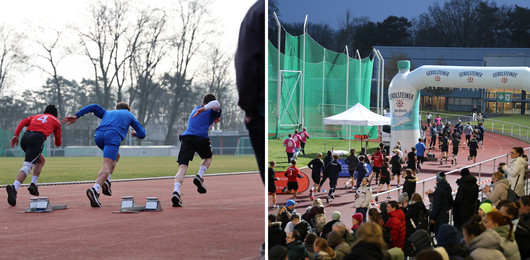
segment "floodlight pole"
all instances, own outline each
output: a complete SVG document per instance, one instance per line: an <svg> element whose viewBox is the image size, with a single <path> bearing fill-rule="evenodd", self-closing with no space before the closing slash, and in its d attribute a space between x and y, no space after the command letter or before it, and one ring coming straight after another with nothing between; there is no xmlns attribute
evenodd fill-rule
<svg viewBox="0 0 530 260"><path fill-rule="evenodd" d="M349 95L348 97L349 85L349 54L348 47L349 46L345 45L346 59L347 65L346 84L346 110L350 109L349 108L348 103ZM349 138L348 136L349 142L349 148L350 150L351 140L351 125L349 125L348 128L348 132Z"/></svg>
<svg viewBox="0 0 530 260"><path fill-rule="evenodd" d="M300 122L302 126L305 126L304 121L304 101L305 81L305 69L306 43L307 25L308 15L306 15L305 18L303 32L304 37L303 40L303 49L302 78L301 90L300 107Z"/></svg>
<svg viewBox="0 0 530 260"><path fill-rule="evenodd" d="M277 79L277 109L276 113L278 119L279 120L281 112L281 72L280 74L281 67L280 69L281 63L281 25L278 18L276 13L274 12L274 17L275 17L278 28L278 50ZM279 125L279 121L278 121L278 125Z"/></svg>

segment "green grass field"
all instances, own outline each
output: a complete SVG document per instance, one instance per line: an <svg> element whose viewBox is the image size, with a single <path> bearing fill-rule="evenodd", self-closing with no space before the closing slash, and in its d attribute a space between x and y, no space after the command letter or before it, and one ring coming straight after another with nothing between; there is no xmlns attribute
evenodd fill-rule
<svg viewBox="0 0 530 260"><path fill-rule="evenodd" d="M88 181L95 180L98 173L101 167L102 161L102 157L47 157L45 165L39 179L39 183L78 181ZM168 176L174 176L178 168L178 164L175 157L121 157L113 174L112 179L123 179ZM206 174L217 173L243 172L258 171L257 164L254 156L228 156L214 155L212 163ZM24 158L20 157L0 157L0 185L12 184L19 170L22 166ZM189 166L188 175L192 175L196 174L201 162L200 157L196 156ZM30 174L24 183L29 183L31 179Z"/></svg>
<svg viewBox="0 0 530 260"><path fill-rule="evenodd" d="M332 146L336 150L344 150L348 151L348 140L344 140L334 139L330 140L316 139L308 139L306 146L306 156L299 156L297 163L298 167L305 167L312 159L316 158L316 154L320 151L323 155L323 159L325 157L328 150L331 150ZM274 160L276 163L275 171L282 171L288 168L287 157L283 143L284 140L274 139L268 139L268 161ZM356 155L360 150L360 141L351 140L351 148L356 149ZM378 143L369 143L369 153L373 153L378 145ZM325 142L325 148L323 147Z"/></svg>

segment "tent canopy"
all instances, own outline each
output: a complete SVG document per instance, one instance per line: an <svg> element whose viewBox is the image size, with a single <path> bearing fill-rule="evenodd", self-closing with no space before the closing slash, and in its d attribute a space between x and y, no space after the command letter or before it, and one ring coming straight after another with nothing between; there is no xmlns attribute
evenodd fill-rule
<svg viewBox="0 0 530 260"><path fill-rule="evenodd" d="M324 118L322 122L326 125L350 125L367 126L390 125L392 120L388 117L382 116L371 111L358 102L356 105L345 111L339 114Z"/></svg>

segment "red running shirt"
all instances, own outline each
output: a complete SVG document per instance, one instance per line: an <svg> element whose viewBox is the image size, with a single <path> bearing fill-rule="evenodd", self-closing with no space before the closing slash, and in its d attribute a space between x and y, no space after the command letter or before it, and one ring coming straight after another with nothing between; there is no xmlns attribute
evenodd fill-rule
<svg viewBox="0 0 530 260"><path fill-rule="evenodd" d="M287 175L288 181L289 182L297 182L297 179L300 174L300 173L299 169L295 166L293 165L288 168L285 173Z"/></svg>
<svg viewBox="0 0 530 260"><path fill-rule="evenodd" d="M52 133L54 133L55 146L61 146L62 142L61 137L61 126L60 122L57 118L50 114L39 114L33 116L27 117L20 121L14 135L19 136L23 128L27 126L27 131L31 131L40 132L46 136L46 138Z"/></svg>

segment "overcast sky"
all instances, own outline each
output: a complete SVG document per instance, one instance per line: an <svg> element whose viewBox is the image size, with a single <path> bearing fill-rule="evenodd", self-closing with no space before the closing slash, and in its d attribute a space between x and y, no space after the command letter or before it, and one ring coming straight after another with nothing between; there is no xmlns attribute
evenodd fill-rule
<svg viewBox="0 0 530 260"><path fill-rule="evenodd" d="M45 27L61 29L68 25L80 25L83 21L82 14L85 14L89 4L94 1L90 0L32 0L16 1L2 1L0 8L0 24L5 24L17 28L22 28L27 34L32 34L25 25L30 24L40 25ZM210 10L212 17L217 20L217 29L223 32L223 37L219 40L219 44L227 49L229 54L235 53L237 42L240 24L247 11L257 0L229 0L230 4L227 4L227 0L212 0L212 4ZM48 75L34 68L30 73L19 76L16 80L15 87L16 92L20 93L22 89L37 89L41 87ZM91 75L90 67L79 72L79 65L84 63L79 60L87 57L72 56L67 58L59 69L59 73L70 79L80 80L84 75ZM163 8L171 5L175 5L175 0L151 0L147 1L132 1L139 5L149 5ZM78 40L77 35L71 34L71 40ZM88 65L88 60L84 62Z"/></svg>
<svg viewBox="0 0 530 260"><path fill-rule="evenodd" d="M374 0L364 1L342 0L330 0L326 1L318 0L277 0L280 17L280 22L285 23L299 22L303 23L307 13L308 17L308 21L314 23L326 23L334 28L338 28L338 17L343 18L348 7L355 18L363 16L369 17L372 22L380 22L390 15L403 16L410 20L419 16L420 14L428 11L428 7L437 2L441 5L447 1L425 0L404 0L400 1L392 0ZM497 6L505 5L517 5L528 8L530 5L530 0L496 0Z"/></svg>

